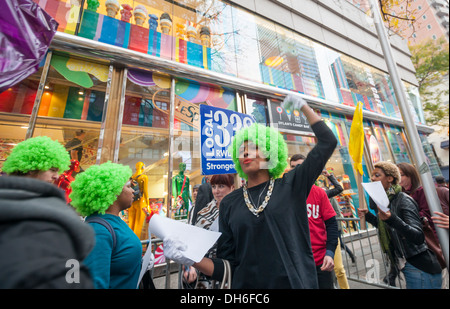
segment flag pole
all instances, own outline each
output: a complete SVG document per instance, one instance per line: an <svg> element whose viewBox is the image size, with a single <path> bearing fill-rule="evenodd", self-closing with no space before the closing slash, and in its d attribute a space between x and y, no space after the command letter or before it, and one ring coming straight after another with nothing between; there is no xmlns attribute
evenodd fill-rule
<svg viewBox="0 0 450 309"><path fill-rule="evenodd" d="M417 128L408 103L405 90L401 81L396 62L394 60L392 49L381 16L380 9L376 0L369 0L371 11L373 15L374 23L385 59L398 104L405 127L407 138L411 146L413 154L415 166L419 173L422 181L422 184L432 216L435 211L442 212L442 210L431 173L430 169L427 163L426 158L420 139ZM446 263L448 270L449 262L449 235L448 230L436 226L436 230Z"/></svg>

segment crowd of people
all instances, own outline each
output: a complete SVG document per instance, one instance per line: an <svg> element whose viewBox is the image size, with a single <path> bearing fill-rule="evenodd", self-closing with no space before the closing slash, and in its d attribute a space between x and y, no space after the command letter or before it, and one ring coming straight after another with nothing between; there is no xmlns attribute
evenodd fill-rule
<svg viewBox="0 0 450 309"><path fill-rule="evenodd" d="M307 154L295 154L289 160L287 146L282 135L271 127L255 124L238 131L232 141L230 151L238 176L246 181L241 187L235 185L233 175L213 175L205 184L193 186L193 195L195 202L189 214L188 223L204 229L221 232L221 236L200 262L193 261L186 254L186 245L171 236L164 238L164 255L182 266L184 287L201 289L218 288L226 276L228 263L232 275L227 288L240 289L333 289L333 269L341 288L349 288L339 249L346 249L354 262L356 257L342 242L340 228L336 219L341 213L333 197L343 190L335 178L323 169L338 144L334 134L302 98L290 94L283 103L301 111L308 121L317 139L317 145ZM92 166L79 173L71 184L70 207L63 192L54 184L61 172L67 170L76 153L47 137L33 137L16 145L4 163L3 171L9 175L0 177L0 288L73 288L134 289L138 287L142 264L142 246L138 237L120 217L120 212L131 207L134 196L131 182L132 170L127 166L109 162ZM388 278L395 279L402 271L408 288L442 288L442 252L436 244L436 227L448 229L448 188L444 186L437 188L443 212L430 212L415 166L404 163L377 162L370 179L381 182L390 201L389 211L384 212L370 199L370 210L358 208L358 214L377 228L382 249L389 258L391 270ZM322 172L335 187L326 191L313 184ZM430 239L425 232L428 227L435 239ZM78 264L71 273L69 267Z"/></svg>

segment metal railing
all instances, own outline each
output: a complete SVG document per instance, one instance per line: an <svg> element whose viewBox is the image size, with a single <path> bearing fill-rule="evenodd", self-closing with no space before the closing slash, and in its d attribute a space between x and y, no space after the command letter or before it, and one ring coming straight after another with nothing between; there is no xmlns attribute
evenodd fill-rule
<svg viewBox="0 0 450 309"><path fill-rule="evenodd" d="M344 229L348 232L340 236L341 244L341 249L342 259L347 279L373 286L383 288L401 289L405 288L405 282L401 273L394 275L392 280L389 280L389 275L391 268L388 260L380 245L377 229L373 228L368 228L362 231L359 227L359 218L337 218L338 224L341 224Z"/></svg>

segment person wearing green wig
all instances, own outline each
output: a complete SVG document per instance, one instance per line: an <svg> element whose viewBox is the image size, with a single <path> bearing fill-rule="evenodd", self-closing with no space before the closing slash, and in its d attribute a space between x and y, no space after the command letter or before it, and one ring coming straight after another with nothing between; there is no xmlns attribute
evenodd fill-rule
<svg viewBox="0 0 450 309"><path fill-rule="evenodd" d="M88 269L84 264L85 259L94 247L94 230L84 223L72 208L67 205L63 191L52 183L58 178L58 173L67 170L71 159L66 150L58 141L54 141L48 137L42 136L28 139L16 145L4 163L3 170L9 175L0 177L0 203L1 207L0 226L1 233L0 242L0 289L23 288L29 289L34 288L64 288L68 289L79 288L93 288L94 284ZM78 271L72 271L75 265Z"/></svg>
<svg viewBox="0 0 450 309"><path fill-rule="evenodd" d="M57 180L60 173L68 169L70 164L70 158L64 147L57 141L55 141L46 136L38 136L21 142L14 147L12 151L3 164L2 170L9 175L16 176L24 176L38 179L47 182L52 183Z"/></svg>
<svg viewBox="0 0 450 309"><path fill-rule="evenodd" d="M287 107L292 111L299 109L306 116L318 141L303 163L281 177L288 163L287 147L282 135L273 128L255 124L236 133L230 149L237 173L247 181L243 187L232 192L222 199L219 214L219 230L222 234L217 243L217 258L203 258L200 262L196 263L185 256L186 246L177 239L171 236L164 238L164 253L166 257L179 263L194 267L214 280L222 281L224 274L224 260L228 260L231 266L232 279L231 288L236 289L257 289L318 288L316 269L310 241L306 200L312 186L336 147L337 140L329 128L299 95L290 94L283 101L283 108Z"/></svg>
<svg viewBox="0 0 450 309"><path fill-rule="evenodd" d="M87 216L85 221L90 223L95 232L96 243L94 248L85 261L93 277L95 287L102 289L118 289L122 288L133 289L137 287L141 266L142 246L139 239L126 223L119 216L120 212L131 207L134 197L130 179L132 172L128 166L107 162L100 165L95 165L88 168L82 173L78 175L72 183L72 192L69 196L72 200L72 204L81 216ZM103 222L106 221L114 229L114 235L109 231ZM93 222L98 219L102 222Z"/></svg>

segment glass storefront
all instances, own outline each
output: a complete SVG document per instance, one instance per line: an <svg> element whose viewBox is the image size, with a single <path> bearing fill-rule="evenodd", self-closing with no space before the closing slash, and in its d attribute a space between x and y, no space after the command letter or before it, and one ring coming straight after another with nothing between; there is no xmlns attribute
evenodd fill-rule
<svg viewBox="0 0 450 309"><path fill-rule="evenodd" d="M86 38L209 70L301 93L340 104L355 106L359 101L363 102L365 110L396 118L401 118L391 83L388 75L359 61L314 42L286 28L238 7L219 0L197 1L134 0L114 1L95 1L85 2L82 9L78 1L58 0L33 0L47 8L50 2L57 8L48 11L60 24L59 31L70 33ZM425 123L418 103L417 88L405 83L411 102L411 109L417 123ZM72 31L73 25L67 22L79 17L80 24Z"/></svg>
<svg viewBox="0 0 450 309"><path fill-rule="evenodd" d="M36 98L43 69L0 94L0 167L14 145L25 139L34 103L39 102L33 136L47 135L65 145L83 131L81 166L85 168L102 161L101 140L103 126L117 126L118 134L113 157L115 161L130 166L134 172L141 162L144 166L144 173L148 178L148 188L151 210L165 212L174 192L169 192L171 177L180 173L180 162L186 165L185 175L189 178L190 189L203 181L200 159L199 122L199 105L203 104L251 114L258 123L276 127L285 136L290 156L296 153L308 154L317 141L301 116L277 109L281 101L255 93L247 93L213 83L180 77L159 72L78 57L74 54L53 54L43 83L42 97ZM222 1L203 1L123 0L120 7L110 0L107 8L104 1L86 1L82 9L78 1L34 0L60 22L59 31L144 53L197 67L280 88L294 91L325 100L337 106L343 105L354 106L361 100L366 111L395 118L400 115L388 75L347 56L316 43L286 28ZM337 108L333 113L323 110L317 111L338 138L338 145L326 168L333 172L346 190L338 198L344 217L355 217L359 201L356 177L348 151L351 117L336 113ZM363 160L364 182L368 182L372 164L380 161L411 162L410 151L402 128L365 118L364 125L367 151L371 154ZM441 173L425 134L420 134L433 176ZM418 123L424 123L415 87L406 85ZM125 72L114 85L123 85L123 92L111 87L111 73L114 69ZM106 109L115 104L123 107L117 114L117 119L106 119ZM319 177L318 184L325 187L330 185L324 177ZM170 119L172 105L174 121Z"/></svg>

